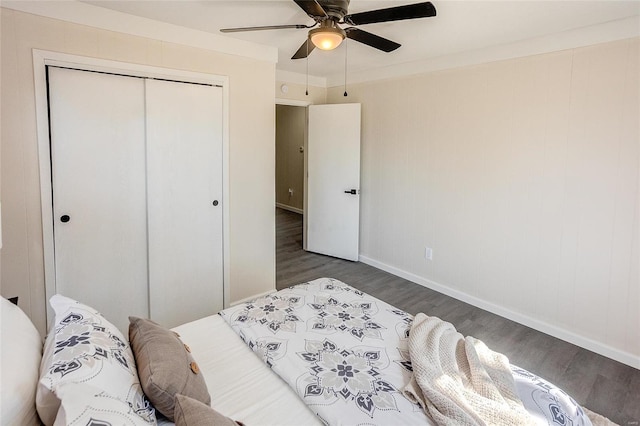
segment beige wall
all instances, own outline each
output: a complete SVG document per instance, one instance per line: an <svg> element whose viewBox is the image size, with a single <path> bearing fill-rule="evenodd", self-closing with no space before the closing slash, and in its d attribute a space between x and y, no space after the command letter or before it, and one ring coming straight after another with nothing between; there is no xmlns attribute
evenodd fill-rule
<svg viewBox="0 0 640 426"><path fill-rule="evenodd" d="M640 368L639 194L640 100L639 38L600 45L420 75L414 77L350 86L350 102L362 102L362 148L361 253L365 261L620 360ZM329 102L342 102L342 87L329 89ZM433 261L425 260L425 245L433 248Z"/></svg>
<svg viewBox="0 0 640 426"><path fill-rule="evenodd" d="M32 57L33 48L113 60L229 76L230 84L230 177L230 302L275 289L275 266L274 183L275 165L274 142L274 98L275 64L186 46L92 28L1 8L1 149L1 177L3 244L1 252L1 292L4 297L20 295L20 305L33 319L40 331L45 329L45 306L42 232Z"/></svg>
<svg viewBox="0 0 640 426"><path fill-rule="evenodd" d="M290 207L296 210L302 210L304 198L304 151L306 127L306 108L300 106L276 105L276 203L282 206Z"/></svg>

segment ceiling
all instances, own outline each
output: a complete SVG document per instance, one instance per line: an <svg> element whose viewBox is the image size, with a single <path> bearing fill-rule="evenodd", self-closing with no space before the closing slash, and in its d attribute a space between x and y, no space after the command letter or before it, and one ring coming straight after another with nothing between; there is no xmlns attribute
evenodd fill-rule
<svg viewBox="0 0 640 426"><path fill-rule="evenodd" d="M575 33L578 29L592 29L592 32L623 21L636 27L633 31L640 33L640 1L616 1L612 0L590 1L434 1L437 17L365 25L358 27L365 30L400 43L401 47L394 52L385 53L351 40L334 51L327 52L316 49L310 55L308 63L309 75L341 80L344 75L345 48L347 52L349 74L369 72L376 69L409 65L413 63L475 52L558 35ZM268 1L166 0L91 0L86 3L126 13L238 39L278 47L278 70L305 74L308 61L303 59L293 60L289 59L305 40L307 29L289 29L223 34L219 32L220 28L289 24L313 24L312 20L291 0ZM352 0L348 11L352 13L414 3L419 1L392 1Z"/></svg>

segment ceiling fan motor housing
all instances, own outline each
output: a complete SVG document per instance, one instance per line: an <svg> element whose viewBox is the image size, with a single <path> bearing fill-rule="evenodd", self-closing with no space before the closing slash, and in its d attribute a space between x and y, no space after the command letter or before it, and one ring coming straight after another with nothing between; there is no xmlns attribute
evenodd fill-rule
<svg viewBox="0 0 640 426"><path fill-rule="evenodd" d="M349 5L349 0L317 0L324 10L329 17L329 19L334 19L337 21L341 20L347 13Z"/></svg>

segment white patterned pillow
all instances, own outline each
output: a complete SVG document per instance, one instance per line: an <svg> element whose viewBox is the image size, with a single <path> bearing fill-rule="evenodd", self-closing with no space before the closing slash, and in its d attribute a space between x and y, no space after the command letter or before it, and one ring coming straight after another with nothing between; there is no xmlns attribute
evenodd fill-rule
<svg viewBox="0 0 640 426"><path fill-rule="evenodd" d="M148 426L148 422L135 413L129 404L104 392L90 385L80 383L63 385L57 388L56 394L62 401L53 426L117 425L130 426Z"/></svg>
<svg viewBox="0 0 640 426"><path fill-rule="evenodd" d="M53 424L60 407L61 396L57 395L63 387L79 384L89 385L102 391L104 395L122 401L147 424L156 424L155 411L142 392L132 352L128 342L119 330L95 310L72 299L59 295L51 297L50 303L55 312L55 320L54 325L46 340L40 371L40 377L36 397L36 406L41 419L45 425L49 426Z"/></svg>

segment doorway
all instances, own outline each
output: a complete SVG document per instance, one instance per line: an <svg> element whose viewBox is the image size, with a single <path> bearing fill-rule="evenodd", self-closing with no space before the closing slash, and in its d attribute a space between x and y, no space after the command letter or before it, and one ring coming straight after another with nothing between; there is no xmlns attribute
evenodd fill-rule
<svg viewBox="0 0 640 426"><path fill-rule="evenodd" d="M287 265L292 255L304 253L304 242L303 237L306 196L305 192L307 115L308 102L291 100L277 99L276 104L276 162L275 166L276 200L275 228L276 232L276 287L286 273Z"/></svg>
<svg viewBox="0 0 640 426"><path fill-rule="evenodd" d="M284 105L277 104L276 110L276 207L303 215L304 211L304 179L306 120L306 106Z"/></svg>
<svg viewBox="0 0 640 426"><path fill-rule="evenodd" d="M304 259L312 259L323 264L330 260L327 256L354 261L358 261L359 232L360 110L360 104L346 104L314 105L276 101L276 215L276 287L283 285L289 268L285 264L296 262L302 253L313 252L314 256L302 255Z"/></svg>

